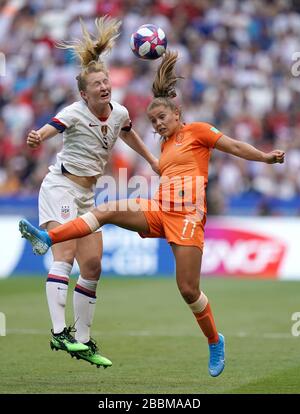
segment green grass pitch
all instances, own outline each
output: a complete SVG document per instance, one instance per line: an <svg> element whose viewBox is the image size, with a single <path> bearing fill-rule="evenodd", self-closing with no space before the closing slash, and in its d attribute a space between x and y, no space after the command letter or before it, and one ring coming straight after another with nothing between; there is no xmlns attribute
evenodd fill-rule
<svg viewBox="0 0 300 414"><path fill-rule="evenodd" d="M43 278L23 277L0 280L0 309L6 316L7 336L0 336L1 368L0 393L74 393L119 394L132 393L182 394L223 393L300 393L300 337L292 337L292 313L300 311L299 282L287 282L225 279L217 278L203 279L202 287L209 299L213 309L218 328L226 336L226 366L222 376L212 379L207 372L208 349L206 341L199 329L193 316L179 295L174 278L166 279L162 278L124 279L103 278L97 291L98 299L92 335L100 344L102 353L113 361L113 366L105 370L91 365L84 361L73 359L65 352L51 352L49 344L50 320L48 314ZM68 299L67 312L68 322L72 322L72 297L70 288ZM74 278L70 284L74 287Z"/></svg>

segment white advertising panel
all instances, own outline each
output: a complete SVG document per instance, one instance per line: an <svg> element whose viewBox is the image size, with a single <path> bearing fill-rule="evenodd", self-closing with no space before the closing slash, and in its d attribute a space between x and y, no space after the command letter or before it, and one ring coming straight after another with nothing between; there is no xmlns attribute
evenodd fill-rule
<svg viewBox="0 0 300 414"><path fill-rule="evenodd" d="M300 254L298 238L300 231L300 219L294 218L282 218L274 217L262 218L222 217L208 220L206 225L205 240L205 247L202 268L202 273L214 275L251 276L257 275L265 278L300 279Z"/></svg>

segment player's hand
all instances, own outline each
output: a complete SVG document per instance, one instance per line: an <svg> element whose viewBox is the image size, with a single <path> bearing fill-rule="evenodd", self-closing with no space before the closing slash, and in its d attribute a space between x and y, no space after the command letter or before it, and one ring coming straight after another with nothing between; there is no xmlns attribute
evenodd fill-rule
<svg viewBox="0 0 300 414"><path fill-rule="evenodd" d="M265 162L269 164L278 163L284 163L285 152L280 150L275 150L268 153L267 152L266 157Z"/></svg>
<svg viewBox="0 0 300 414"><path fill-rule="evenodd" d="M159 161L155 158L151 163L152 164L150 164L154 172L156 172L159 176L160 174L159 165Z"/></svg>
<svg viewBox="0 0 300 414"><path fill-rule="evenodd" d="M28 135L27 138L27 145L31 148L38 148L42 141L40 134L37 131L33 130L31 130Z"/></svg>

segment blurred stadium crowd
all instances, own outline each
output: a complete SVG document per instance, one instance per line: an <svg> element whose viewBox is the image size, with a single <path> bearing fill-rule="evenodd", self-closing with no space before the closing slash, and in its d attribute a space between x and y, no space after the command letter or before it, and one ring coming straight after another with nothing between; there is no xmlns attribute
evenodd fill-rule
<svg viewBox="0 0 300 414"><path fill-rule="evenodd" d="M295 53L300 51L300 2L296 0L213 0L100 0L96 1L86 0L10 0L0 2L0 50L6 57L6 74L0 77L0 195L29 194L38 191L41 182L61 145L61 134L36 151L27 150L25 143L27 132L42 126L63 107L79 99L75 78L80 68L68 51L57 49L54 43L59 40L70 40L81 36L79 17L82 17L92 32L95 17L106 14L123 19L122 33L112 54L107 58L113 85L113 98L128 107L135 128L155 155L159 154L159 137L155 135L145 116L145 109L151 98L151 86L157 62L142 61L133 55L129 47L130 34L142 24L153 23L163 28L168 38L168 47L179 51L180 60L176 71L186 79L179 82L178 93L185 121L203 121L211 123L227 135L246 141L266 151L277 148L286 150L286 165L269 165L244 161L214 150L210 166L209 203L210 213L230 213L230 201L251 194L256 195L256 214L278 214L269 200L300 200L300 66L297 62ZM108 173L117 176L119 167L127 167L130 173L150 177L151 169L119 140L114 150ZM296 205L296 214L300 214L300 208Z"/></svg>

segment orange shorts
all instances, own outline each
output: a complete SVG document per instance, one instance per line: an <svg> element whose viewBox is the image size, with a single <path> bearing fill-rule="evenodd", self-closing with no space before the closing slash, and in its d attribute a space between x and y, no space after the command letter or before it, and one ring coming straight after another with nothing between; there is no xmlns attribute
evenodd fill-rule
<svg viewBox="0 0 300 414"><path fill-rule="evenodd" d="M137 201L141 206L141 210L144 214L148 223L150 229L149 233L138 233L143 238L165 238L170 243L174 243L178 245L191 246L195 246L203 250L204 240L204 227L206 220L205 214L201 220L194 215L184 211L164 211L159 203L155 200L137 199Z"/></svg>

